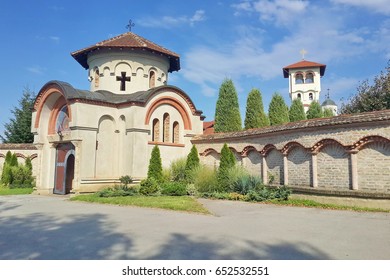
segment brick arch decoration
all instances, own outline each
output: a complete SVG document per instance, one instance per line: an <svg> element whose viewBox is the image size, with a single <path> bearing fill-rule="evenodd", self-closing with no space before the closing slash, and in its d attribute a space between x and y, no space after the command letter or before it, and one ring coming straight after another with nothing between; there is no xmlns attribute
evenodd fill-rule
<svg viewBox="0 0 390 280"><path fill-rule="evenodd" d="M34 109L37 113L34 125L35 128L38 128L39 126L42 111L47 99L53 94L58 93L63 97L64 102L59 109L58 108L59 104L57 104L61 98L54 104L53 109L57 108L58 112L57 110L56 117L58 114L60 108L65 104L67 104L65 96L62 89L61 88L58 84L52 83L47 83L41 90L36 98L35 102L34 103ZM72 119L72 115L69 104L68 107L69 121L73 120ZM52 110L50 117L49 130L51 130L51 125L53 112Z"/></svg>
<svg viewBox="0 0 390 280"><path fill-rule="evenodd" d="M298 142L294 141L287 143L281 150L281 151L283 155L287 155L291 152L290 151L297 147L303 148L305 150L310 150L308 149Z"/></svg>
<svg viewBox="0 0 390 280"><path fill-rule="evenodd" d="M271 150L275 149L277 150L276 146L272 144L267 144L260 152L262 156L267 156L267 155Z"/></svg>
<svg viewBox="0 0 390 280"><path fill-rule="evenodd" d="M233 147L229 147L230 151L236 154L240 155L240 153L238 153L238 151Z"/></svg>
<svg viewBox="0 0 390 280"><path fill-rule="evenodd" d="M66 105L68 107L68 111L69 121L70 119L70 105L69 107L65 99L61 96L56 102L53 107L51 113L50 113L48 130L48 134L54 134L56 133L55 128L58 116L62 107Z"/></svg>
<svg viewBox="0 0 390 280"><path fill-rule="evenodd" d="M31 155L30 156L31 161L32 160L38 157L38 155L39 154L35 153Z"/></svg>
<svg viewBox="0 0 390 280"><path fill-rule="evenodd" d="M5 155L1 153L0 154L0 158L3 157L1 158L5 158Z"/></svg>
<svg viewBox="0 0 390 280"><path fill-rule="evenodd" d="M24 155L20 153L15 153L16 157L19 158L23 158L25 160L27 157Z"/></svg>
<svg viewBox="0 0 390 280"><path fill-rule="evenodd" d="M253 151L258 152L256 148L253 146L248 146L244 147L244 148L241 153L241 156L246 157L247 157L249 153Z"/></svg>
<svg viewBox="0 0 390 280"><path fill-rule="evenodd" d="M202 156L206 156L212 153L216 153L219 154L216 150L212 148L209 148L207 149L201 153L199 154Z"/></svg>
<svg viewBox="0 0 390 280"><path fill-rule="evenodd" d="M182 118L184 125L184 129L188 130L192 130L192 126L190 117L188 113L184 107L180 102L180 101L175 98L171 97L161 97L153 102L147 111L145 120L145 124L149 126L150 119L152 115L152 114L159 106L164 105L169 105L175 108L180 114Z"/></svg>
<svg viewBox="0 0 390 280"><path fill-rule="evenodd" d="M351 150L355 150L359 151L361 150L367 145L374 142L379 143L383 143L390 144L390 140L389 139L382 136L374 135L370 136L367 136L362 138L353 144L350 148Z"/></svg>
<svg viewBox="0 0 390 280"><path fill-rule="evenodd" d="M334 139L328 138L318 141L316 144L315 143L311 149L310 149L313 154L316 154L320 152L320 150L326 146L330 145L335 144L347 149L347 151L349 147L347 145L347 147L338 141Z"/></svg>

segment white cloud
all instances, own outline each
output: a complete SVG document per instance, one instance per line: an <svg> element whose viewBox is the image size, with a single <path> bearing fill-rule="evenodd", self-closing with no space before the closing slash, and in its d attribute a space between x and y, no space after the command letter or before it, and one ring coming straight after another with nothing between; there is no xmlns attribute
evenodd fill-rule
<svg viewBox="0 0 390 280"><path fill-rule="evenodd" d="M44 73L46 70L47 69L40 66L33 66L31 67L27 67L26 70L34 74L40 75L44 74Z"/></svg>
<svg viewBox="0 0 390 280"><path fill-rule="evenodd" d="M259 18L263 21L268 21L283 25L291 24L291 20L298 19L307 9L308 5L308 1L302 0L277 0L273 1L269 0L265 0L247 1L248 0L240 2L239 4L233 4L232 7L236 10L234 14L239 15L243 12L255 12L259 14Z"/></svg>
<svg viewBox="0 0 390 280"><path fill-rule="evenodd" d="M194 26L194 24L205 20L206 19L204 10L198 10L191 16L185 16L187 15L172 17L174 16L163 16L162 18L148 17L140 19L139 19L138 23L142 26L148 27L152 27L169 28L174 27L180 25L187 24L191 26Z"/></svg>
<svg viewBox="0 0 390 280"><path fill-rule="evenodd" d="M60 41L60 37L55 36L51 36L49 37L53 42L58 44Z"/></svg>
<svg viewBox="0 0 390 280"><path fill-rule="evenodd" d="M383 14L388 15L390 15L390 5L389 0L331 0L333 3L354 6L366 9L368 9L374 12Z"/></svg>

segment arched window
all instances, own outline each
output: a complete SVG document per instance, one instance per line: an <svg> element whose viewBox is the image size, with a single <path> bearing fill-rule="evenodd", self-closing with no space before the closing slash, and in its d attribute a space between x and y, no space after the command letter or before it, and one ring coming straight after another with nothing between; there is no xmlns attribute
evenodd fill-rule
<svg viewBox="0 0 390 280"><path fill-rule="evenodd" d="M309 100L313 100L313 93L309 93Z"/></svg>
<svg viewBox="0 0 390 280"><path fill-rule="evenodd" d="M171 142L175 143L179 143L179 124L176 120L173 124L173 141Z"/></svg>
<svg viewBox="0 0 390 280"><path fill-rule="evenodd" d="M100 70L96 69L94 75L95 84L95 88L98 88L99 86L99 82L100 76L99 71Z"/></svg>
<svg viewBox="0 0 390 280"><path fill-rule="evenodd" d="M160 137L159 138L160 134L160 123L158 119L154 119L153 121L152 134L152 141L154 142L158 142Z"/></svg>
<svg viewBox="0 0 390 280"><path fill-rule="evenodd" d="M303 84L304 82L303 78L303 74L301 73L297 73L295 76L295 83L298 84Z"/></svg>
<svg viewBox="0 0 390 280"><path fill-rule="evenodd" d="M165 113L163 117L163 142L169 142L170 138L169 131L170 133L170 117L168 113Z"/></svg>
<svg viewBox="0 0 390 280"><path fill-rule="evenodd" d="M155 87L155 73L154 71L150 71L149 78L149 88L151 88Z"/></svg>
<svg viewBox="0 0 390 280"><path fill-rule="evenodd" d="M69 125L69 114L67 105L64 105L59 112L57 116L55 128L55 132L59 132L68 131L70 130Z"/></svg>
<svg viewBox="0 0 390 280"><path fill-rule="evenodd" d="M305 83L312 83L314 82L313 73L309 72L305 74L307 75L306 76Z"/></svg>
<svg viewBox="0 0 390 280"><path fill-rule="evenodd" d="M298 99L301 99L301 93L298 93L297 96Z"/></svg>

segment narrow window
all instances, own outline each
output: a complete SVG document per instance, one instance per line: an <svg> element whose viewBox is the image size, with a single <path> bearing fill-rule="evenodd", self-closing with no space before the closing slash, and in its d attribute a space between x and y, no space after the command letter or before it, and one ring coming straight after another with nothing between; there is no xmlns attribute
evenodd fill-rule
<svg viewBox="0 0 390 280"><path fill-rule="evenodd" d="M165 113L163 117L163 142L169 142L170 137L169 133L170 129L170 117L168 113Z"/></svg>
<svg viewBox="0 0 390 280"><path fill-rule="evenodd" d="M179 143L179 124L177 121L173 123L173 143Z"/></svg>
<svg viewBox="0 0 390 280"><path fill-rule="evenodd" d="M95 78L94 76L95 84L95 88L98 88L99 86L99 77L100 79L99 71L97 68L95 71L95 76L94 74Z"/></svg>
<svg viewBox="0 0 390 280"><path fill-rule="evenodd" d="M149 78L149 88L154 88L155 86L155 73L154 71L150 71Z"/></svg>
<svg viewBox="0 0 390 280"><path fill-rule="evenodd" d="M299 92L297 95L298 100L299 99L301 99L301 94Z"/></svg>
<svg viewBox="0 0 390 280"><path fill-rule="evenodd" d="M153 121L152 134L152 141L154 142L158 142L159 140L160 130L159 132L160 127L160 123L158 119L154 119Z"/></svg>
<svg viewBox="0 0 390 280"><path fill-rule="evenodd" d="M298 84L303 84L304 80L303 82L303 75L301 73L297 73L295 77L295 83Z"/></svg>
<svg viewBox="0 0 390 280"><path fill-rule="evenodd" d="M313 93L309 93L309 100L313 100Z"/></svg>

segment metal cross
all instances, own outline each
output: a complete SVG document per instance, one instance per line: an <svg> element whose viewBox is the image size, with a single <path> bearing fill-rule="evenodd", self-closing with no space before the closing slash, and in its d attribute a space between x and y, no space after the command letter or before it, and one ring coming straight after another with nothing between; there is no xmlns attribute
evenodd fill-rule
<svg viewBox="0 0 390 280"><path fill-rule="evenodd" d="M305 49L302 49L300 52L301 56L302 54L302 58L304 61L305 57L304 57L307 52Z"/></svg>
<svg viewBox="0 0 390 280"><path fill-rule="evenodd" d="M330 99L330 94L329 93L330 89L328 87L327 92L327 99Z"/></svg>
<svg viewBox="0 0 390 280"><path fill-rule="evenodd" d="M131 32L132 27L136 26L134 25L136 24L131 21L133 20L129 20L129 24L125 26L127 27L126 28L130 31L128 32Z"/></svg>

